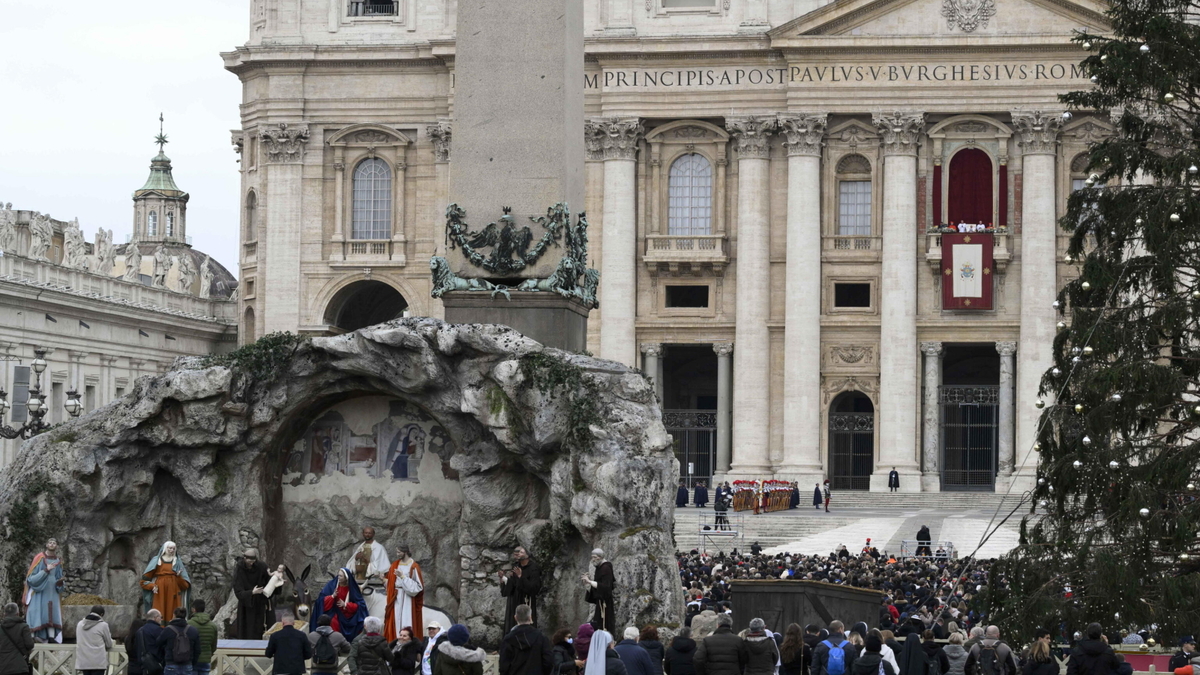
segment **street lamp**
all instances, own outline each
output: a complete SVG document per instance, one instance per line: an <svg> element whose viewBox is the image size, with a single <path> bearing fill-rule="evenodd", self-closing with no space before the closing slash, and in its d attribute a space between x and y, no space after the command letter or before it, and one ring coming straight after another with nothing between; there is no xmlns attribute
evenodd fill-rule
<svg viewBox="0 0 1200 675"><path fill-rule="evenodd" d="M41 390L41 377L48 365L45 359L46 349L35 349L35 358L30 364L31 370L36 374L34 385L28 391L28 397L25 403L28 419L20 428L14 428L4 423L3 418L12 405L7 401L7 393L0 387L0 437L7 439L28 439L47 430L50 426L43 421L48 409ZM77 417L82 409L78 393L72 389L64 406L71 417Z"/></svg>

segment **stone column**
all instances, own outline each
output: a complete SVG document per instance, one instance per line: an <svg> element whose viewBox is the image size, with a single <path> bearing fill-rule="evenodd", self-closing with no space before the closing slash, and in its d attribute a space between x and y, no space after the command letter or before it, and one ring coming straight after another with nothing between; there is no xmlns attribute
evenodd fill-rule
<svg viewBox="0 0 1200 675"><path fill-rule="evenodd" d="M925 492L935 492L940 491L939 461L940 457L940 429L939 390L941 383L941 356L944 350L941 342L922 342L919 346L925 357L924 382L924 418L921 490ZM890 467L883 466L879 468L890 471Z"/></svg>
<svg viewBox="0 0 1200 675"><path fill-rule="evenodd" d="M447 118L441 118L437 122L426 127L426 133L433 145L435 168L435 201L438 219L444 219L444 210L449 204L450 179L449 172L449 164L451 155L452 135L452 121ZM439 318L444 318L445 313L444 307L440 299L432 299L430 315ZM440 246L438 255L446 255Z"/></svg>
<svg viewBox="0 0 1200 675"><path fill-rule="evenodd" d="M310 135L308 126L279 123L260 132L261 156L266 162L266 204L265 242L260 241L258 294L272 301L261 303L264 311L262 334L298 330L300 319L300 263L303 192L302 177L304 152Z"/></svg>
<svg viewBox="0 0 1200 675"><path fill-rule="evenodd" d="M643 129L639 120L627 118L597 118L586 121L585 136L589 156L604 160L603 210L601 234L601 260L599 296L601 309L600 357L633 366L637 365L636 322L636 266L637 262L636 187L636 156Z"/></svg>
<svg viewBox="0 0 1200 675"><path fill-rule="evenodd" d="M100 360L101 365L99 389L100 389L97 399L97 404L100 406L106 405L114 399L115 391L113 370L118 357L112 356L101 355Z"/></svg>
<svg viewBox="0 0 1200 675"><path fill-rule="evenodd" d="M730 472L732 455L732 421L731 416L732 404L732 363L733 343L718 343L713 345L718 361L717 440L716 438L717 457L716 476L723 478Z"/></svg>
<svg viewBox="0 0 1200 675"><path fill-rule="evenodd" d="M1015 469L1014 422L1014 379L1016 342L996 342L995 346L1000 357L998 408L998 467L1000 477L1011 476Z"/></svg>
<svg viewBox="0 0 1200 675"><path fill-rule="evenodd" d="M784 382L784 440L782 473L804 485L822 480L823 473L820 453L821 281L821 155L827 118L827 114L789 114L778 117L788 155L788 165Z"/></svg>
<svg viewBox="0 0 1200 675"><path fill-rule="evenodd" d="M67 383L67 390L73 389L82 396L84 387L83 364L89 353L73 350L68 350L68 357L69 365Z"/></svg>
<svg viewBox="0 0 1200 675"><path fill-rule="evenodd" d="M1052 365L1052 347L1055 334L1056 313L1052 305L1056 297L1057 282L1055 168L1058 132L1061 126L1061 115L1036 112L1012 112L1012 119L1023 155L1020 291L1020 310L1019 351L1017 369L1015 408L1016 412L1016 453L1020 456L1029 451L1034 443L1040 412L1034 405L1042 376ZM1031 464L1026 470L1031 475L1037 465Z"/></svg>
<svg viewBox="0 0 1200 675"><path fill-rule="evenodd" d="M763 477L771 472L769 453L769 414L770 344L767 323L770 317L770 232L769 173L770 136L777 128L775 117L753 117L727 118L727 126L737 146L739 163L736 254L736 293L735 340L738 350L733 378L733 433L737 441L738 455L733 458L732 471L736 474Z"/></svg>
<svg viewBox="0 0 1200 675"><path fill-rule="evenodd" d="M663 348L661 343L641 343L640 350L643 356L643 372L652 380L655 392L661 405L663 398L663 392L661 378L660 359L662 355Z"/></svg>
<svg viewBox="0 0 1200 675"><path fill-rule="evenodd" d="M916 326L918 240L917 207L917 148L924 130L924 116L920 113L874 114L873 121L879 132L884 152L883 185L883 242L880 299L880 370L879 450L877 465L871 480L872 491L886 491L888 473L894 465L901 476L901 491L917 491L919 471L917 445L918 360Z"/></svg>

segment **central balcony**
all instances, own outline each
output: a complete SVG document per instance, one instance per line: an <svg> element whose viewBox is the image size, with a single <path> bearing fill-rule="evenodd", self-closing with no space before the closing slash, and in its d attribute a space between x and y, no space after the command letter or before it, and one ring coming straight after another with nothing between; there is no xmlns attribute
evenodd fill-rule
<svg viewBox="0 0 1200 675"><path fill-rule="evenodd" d="M396 16L398 13L398 3L393 1L379 0L364 1L352 0L349 4L349 17L379 17Z"/></svg>
<svg viewBox="0 0 1200 675"><path fill-rule="evenodd" d="M402 267L406 265L405 241L390 239L355 240L337 241L332 242L333 249L329 263L332 267L362 267L366 266L383 267Z"/></svg>
<svg viewBox="0 0 1200 675"><path fill-rule="evenodd" d="M689 274L699 275L710 269L713 275L721 276L729 261L728 244L727 238L724 234L706 235L668 235L652 234L646 236L646 248L643 259L653 274L664 272L670 275Z"/></svg>

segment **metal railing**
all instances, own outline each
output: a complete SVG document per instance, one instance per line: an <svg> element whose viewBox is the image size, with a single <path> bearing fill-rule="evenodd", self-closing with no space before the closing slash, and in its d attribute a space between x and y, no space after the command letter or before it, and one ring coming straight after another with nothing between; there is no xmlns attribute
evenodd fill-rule
<svg viewBox="0 0 1200 675"><path fill-rule="evenodd" d="M351 0L349 7L349 16L354 17L387 16L396 16L398 11L398 2L363 1Z"/></svg>
<svg viewBox="0 0 1200 675"><path fill-rule="evenodd" d="M903 559L915 557L934 558L952 558L957 557L957 552L952 541L946 540L939 540L926 542L913 539L915 540L902 540L901 545L900 558ZM917 550L927 545L930 549L927 555L923 550L920 556L917 555Z"/></svg>

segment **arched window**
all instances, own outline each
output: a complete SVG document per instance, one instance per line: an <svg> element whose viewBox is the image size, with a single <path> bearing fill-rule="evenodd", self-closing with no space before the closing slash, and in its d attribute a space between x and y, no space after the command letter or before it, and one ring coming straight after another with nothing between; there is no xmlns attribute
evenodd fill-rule
<svg viewBox="0 0 1200 675"><path fill-rule="evenodd" d="M153 210L149 212L147 220L147 236L156 236L158 233L158 215L156 211Z"/></svg>
<svg viewBox="0 0 1200 675"><path fill-rule="evenodd" d="M175 236L175 216L174 212L167 212L166 231L166 236L170 237Z"/></svg>
<svg viewBox="0 0 1200 675"><path fill-rule="evenodd" d="M1086 187L1085 183L1087 176L1088 154L1084 152L1077 155L1072 161L1070 165L1071 179L1071 192L1077 191Z"/></svg>
<svg viewBox="0 0 1200 675"><path fill-rule="evenodd" d="M842 158L838 163L836 170L838 177L838 208L837 235L866 237L871 235L872 230L871 223L871 167L869 161L861 155L853 154Z"/></svg>
<svg viewBox="0 0 1200 675"><path fill-rule="evenodd" d="M243 324L241 328L243 345L247 345L256 341L256 326L255 313L252 307L247 307L244 314Z"/></svg>
<svg viewBox="0 0 1200 675"><path fill-rule="evenodd" d="M994 221L993 202L993 182L994 172L991 158L985 151L975 148L967 148L955 153L949 164L948 197L948 217L950 223L990 224Z"/></svg>
<svg viewBox="0 0 1200 675"><path fill-rule="evenodd" d="M672 163L669 172L668 194L669 198L668 221L668 235L707 235L712 233L713 174L711 164L703 155L691 153L682 155Z"/></svg>
<svg viewBox="0 0 1200 675"><path fill-rule="evenodd" d="M256 241L257 227L257 199L255 191L250 191L247 195L245 202L245 224L244 241L249 242Z"/></svg>
<svg viewBox="0 0 1200 675"><path fill-rule="evenodd" d="M386 162L377 158L369 158L359 163L354 172L353 179L353 207L351 239L390 239L392 177L391 170Z"/></svg>

